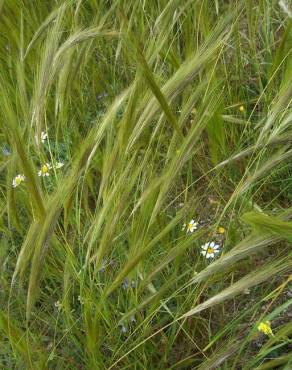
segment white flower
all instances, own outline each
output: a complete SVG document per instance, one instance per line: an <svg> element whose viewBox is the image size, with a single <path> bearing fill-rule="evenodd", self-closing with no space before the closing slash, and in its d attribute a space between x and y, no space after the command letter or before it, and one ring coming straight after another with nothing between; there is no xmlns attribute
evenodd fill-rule
<svg viewBox="0 0 292 370"><path fill-rule="evenodd" d="M44 131L42 131L41 134L41 140L43 144L46 140L48 136L46 132Z"/></svg>
<svg viewBox="0 0 292 370"><path fill-rule="evenodd" d="M121 333L123 333L123 334L127 332L128 330L125 324L121 323L119 324Z"/></svg>
<svg viewBox="0 0 292 370"><path fill-rule="evenodd" d="M48 163L46 163L42 165L40 171L38 171L38 176L40 176L45 177L50 175L49 172L49 170L53 167Z"/></svg>
<svg viewBox="0 0 292 370"><path fill-rule="evenodd" d="M59 312L62 308L62 305L59 300L57 301L56 301L54 305L55 305L55 306L58 310Z"/></svg>
<svg viewBox="0 0 292 370"><path fill-rule="evenodd" d="M219 245L215 244L215 242L208 242L201 246L202 251L201 252L202 256L203 254L207 259L211 258L214 258L217 253L219 253Z"/></svg>
<svg viewBox="0 0 292 370"><path fill-rule="evenodd" d="M78 300L82 306L84 303L84 301L80 295L78 295Z"/></svg>
<svg viewBox="0 0 292 370"><path fill-rule="evenodd" d="M189 233L189 232L192 233L196 230L197 230L199 224L192 219L188 224L184 224L182 230L185 230L186 228L186 232Z"/></svg>
<svg viewBox="0 0 292 370"><path fill-rule="evenodd" d="M65 164L61 162L57 162L54 166L55 169L59 169L63 167L64 165Z"/></svg>
<svg viewBox="0 0 292 370"><path fill-rule="evenodd" d="M25 180L25 176L21 174L17 175L13 180L12 183L12 187L15 188L19 185Z"/></svg>

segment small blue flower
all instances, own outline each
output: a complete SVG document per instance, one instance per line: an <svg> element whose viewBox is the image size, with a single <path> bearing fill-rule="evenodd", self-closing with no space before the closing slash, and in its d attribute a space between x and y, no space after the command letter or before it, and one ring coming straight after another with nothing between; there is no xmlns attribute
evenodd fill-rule
<svg viewBox="0 0 292 370"><path fill-rule="evenodd" d="M105 93L97 94L96 95L96 99L98 100L108 97L108 93L104 92Z"/></svg>
<svg viewBox="0 0 292 370"><path fill-rule="evenodd" d="M122 284L122 288L126 290L127 288L128 290L129 284L129 279L127 278L125 278Z"/></svg>
<svg viewBox="0 0 292 370"><path fill-rule="evenodd" d="M2 152L4 156L10 156L11 154L11 152L10 148L6 145L4 145L2 149Z"/></svg>
<svg viewBox="0 0 292 370"><path fill-rule="evenodd" d="M112 259L106 260L108 259L103 259L101 266L99 270L99 272L100 272L104 273L106 269L106 268L111 267L114 265L114 260Z"/></svg>
<svg viewBox="0 0 292 370"><path fill-rule="evenodd" d="M128 278L125 278L122 284L122 288L126 290L131 286L133 288L135 288L137 286L137 282L133 279L132 278L130 282Z"/></svg>

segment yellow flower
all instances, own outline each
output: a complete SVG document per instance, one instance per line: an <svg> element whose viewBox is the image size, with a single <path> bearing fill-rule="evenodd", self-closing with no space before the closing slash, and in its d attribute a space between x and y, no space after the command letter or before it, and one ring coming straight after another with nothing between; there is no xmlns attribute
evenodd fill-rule
<svg viewBox="0 0 292 370"><path fill-rule="evenodd" d="M38 176L40 176L45 177L50 175L49 172L50 169L52 168L50 164L48 163L46 163L42 165L40 171L38 172Z"/></svg>
<svg viewBox="0 0 292 370"><path fill-rule="evenodd" d="M272 336L274 335L271 328L270 323L269 321L264 321L266 322L262 322L257 326L258 330L266 335L270 335Z"/></svg>
<svg viewBox="0 0 292 370"><path fill-rule="evenodd" d="M225 232L225 231L224 227L218 227L217 232L217 233L222 234L226 233Z"/></svg>
<svg viewBox="0 0 292 370"><path fill-rule="evenodd" d="M243 113L245 110L244 106L242 104L239 108L239 111Z"/></svg>
<svg viewBox="0 0 292 370"><path fill-rule="evenodd" d="M18 175L14 178L12 183L12 187L15 188L19 185L25 180L25 176L21 174Z"/></svg>

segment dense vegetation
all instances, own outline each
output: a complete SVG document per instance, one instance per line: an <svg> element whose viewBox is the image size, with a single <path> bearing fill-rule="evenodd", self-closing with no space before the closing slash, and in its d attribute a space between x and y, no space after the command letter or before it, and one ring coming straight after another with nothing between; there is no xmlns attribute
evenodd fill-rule
<svg viewBox="0 0 292 370"><path fill-rule="evenodd" d="M292 350L292 257L292 108L292 8L288 1L258 0L233 1L219 0L0 0L0 143L1 147L0 292L0 369L7 369L246 369L292 369Z"/></svg>

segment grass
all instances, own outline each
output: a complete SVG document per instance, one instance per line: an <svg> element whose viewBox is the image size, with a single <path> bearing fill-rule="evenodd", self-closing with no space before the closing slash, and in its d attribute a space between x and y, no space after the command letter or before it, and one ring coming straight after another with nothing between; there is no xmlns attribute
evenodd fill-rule
<svg viewBox="0 0 292 370"><path fill-rule="evenodd" d="M155 0L110 1L69 0L26 2L1 0L0 5L0 140L1 150L0 287L0 369L259 369L291 369L292 239L291 176L292 22L289 1ZM200 246L212 241L219 245L220 251L214 258L206 259ZM258 323L270 321L273 335L267 336L257 330ZM200 224L192 234L181 228L192 219ZM45 163L49 164L49 176L37 176ZM26 179L14 188L12 182L19 173ZM42 143L42 131L49 135Z"/></svg>

